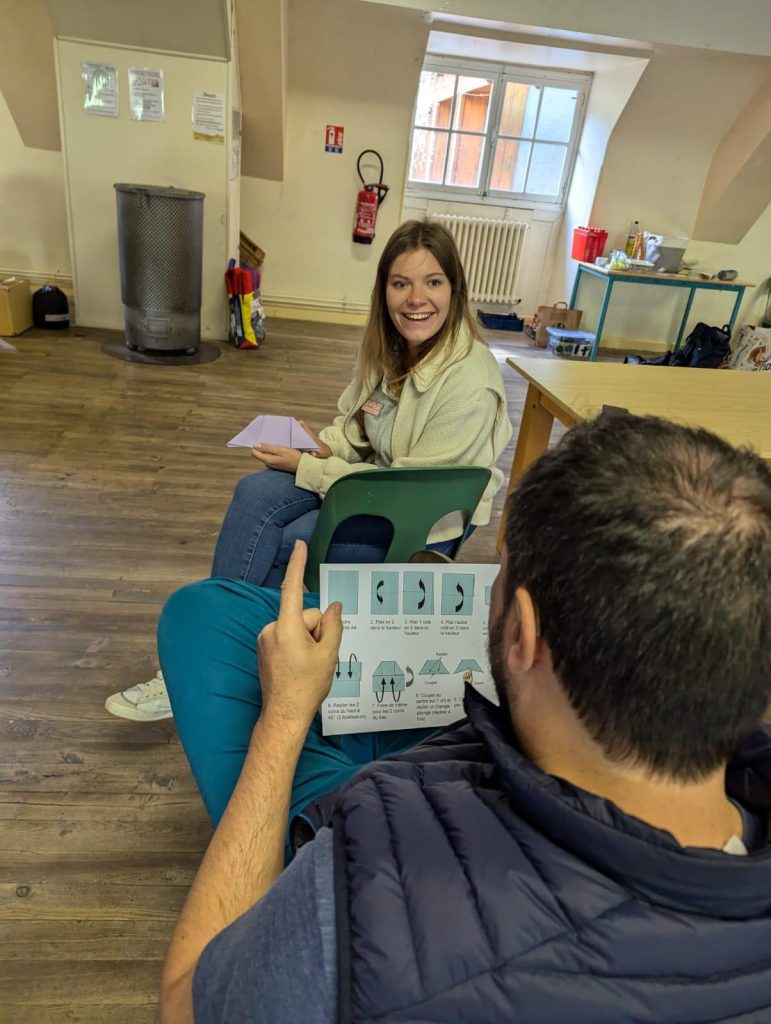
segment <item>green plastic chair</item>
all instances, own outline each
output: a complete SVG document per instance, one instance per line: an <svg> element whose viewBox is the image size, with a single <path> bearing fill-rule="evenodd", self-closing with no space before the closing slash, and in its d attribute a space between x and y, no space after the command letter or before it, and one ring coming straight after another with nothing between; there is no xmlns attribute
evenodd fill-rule
<svg viewBox="0 0 771 1024"><path fill-rule="evenodd" d="M471 518L487 486L491 473L486 467L443 467L382 469L347 475L334 482L323 499L317 524L310 544L304 582L310 591L319 591L319 566L323 562L336 529L344 520L356 515L366 514L386 518L393 526L393 537L384 562L406 562L413 553L425 548L429 533L439 519L451 512L459 511L465 516L465 528L451 556L456 556L466 538Z"/></svg>

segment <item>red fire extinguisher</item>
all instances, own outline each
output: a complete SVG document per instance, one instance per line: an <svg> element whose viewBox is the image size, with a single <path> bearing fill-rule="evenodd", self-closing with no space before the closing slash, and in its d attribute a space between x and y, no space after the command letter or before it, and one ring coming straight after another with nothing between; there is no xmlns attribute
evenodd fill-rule
<svg viewBox="0 0 771 1024"><path fill-rule="evenodd" d="M384 171L383 159L377 151L371 150L365 150L359 156L357 162L357 171L363 187L358 192L353 233L353 241L362 244L371 244L375 236L377 213L379 207L389 191L389 187L382 182ZM371 153L378 158L380 165L379 181L375 183L365 183L361 170L360 164L363 156Z"/></svg>

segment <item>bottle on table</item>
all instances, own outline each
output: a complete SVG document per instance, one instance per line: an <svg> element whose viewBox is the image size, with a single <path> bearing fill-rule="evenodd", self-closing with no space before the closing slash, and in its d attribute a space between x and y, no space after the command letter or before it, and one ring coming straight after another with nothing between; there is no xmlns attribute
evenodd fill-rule
<svg viewBox="0 0 771 1024"><path fill-rule="evenodd" d="M626 239L625 248L626 255L631 258L633 254L636 239L640 231L640 225L638 220L634 220L630 224Z"/></svg>

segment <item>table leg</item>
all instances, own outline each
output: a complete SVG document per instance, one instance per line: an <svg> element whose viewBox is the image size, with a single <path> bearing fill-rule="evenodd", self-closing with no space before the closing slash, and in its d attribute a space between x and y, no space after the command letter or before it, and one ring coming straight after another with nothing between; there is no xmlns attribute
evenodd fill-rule
<svg viewBox="0 0 771 1024"><path fill-rule="evenodd" d="M674 347L674 353L678 352L680 348L695 294L696 289L691 287L677 337Z"/></svg>
<svg viewBox="0 0 771 1024"><path fill-rule="evenodd" d="M499 553L502 549L504 537L508 496L515 487L527 468L542 454L547 450L553 424L554 417L541 403L541 391L536 385L529 383L511 471L507 489L506 498L496 545Z"/></svg>
<svg viewBox="0 0 771 1024"><path fill-rule="evenodd" d="M728 324L729 332L732 336L735 324L744 296L745 288L741 287L738 291L731 316Z"/></svg>
<svg viewBox="0 0 771 1024"><path fill-rule="evenodd" d="M590 361L596 361L605 320L613 286L613 279L608 276L606 282L596 330L595 338L590 355Z"/></svg>
<svg viewBox="0 0 771 1024"><path fill-rule="evenodd" d="M577 271L570 299L569 308L575 308L583 268L579 264Z"/></svg>

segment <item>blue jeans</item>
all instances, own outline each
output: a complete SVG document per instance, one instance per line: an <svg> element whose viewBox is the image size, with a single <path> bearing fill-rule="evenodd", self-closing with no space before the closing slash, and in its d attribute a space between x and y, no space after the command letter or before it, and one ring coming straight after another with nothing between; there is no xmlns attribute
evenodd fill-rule
<svg viewBox="0 0 771 1024"><path fill-rule="evenodd" d="M269 469L241 478L238 483L221 528L213 559L212 576L244 581L260 586L279 588L295 542L299 538L310 544L322 502L317 494L297 487L292 474ZM324 562L337 563L383 563L394 531L388 521L379 517L360 515L348 519L337 528ZM457 541L451 540L429 545L431 549L450 555Z"/></svg>
<svg viewBox="0 0 771 1024"><path fill-rule="evenodd" d="M255 642L263 627L277 618L280 592L226 579L209 579L184 587L169 598L161 614L158 630L158 650L178 733L208 813L215 825L219 822L238 779L254 725L261 713L262 703ZM407 751L437 731L429 729L398 730L338 737L323 737L319 715L315 716L298 763L293 784L289 821L313 800L341 786L363 765L381 756ZM305 594L304 607L318 607L318 594Z"/></svg>

